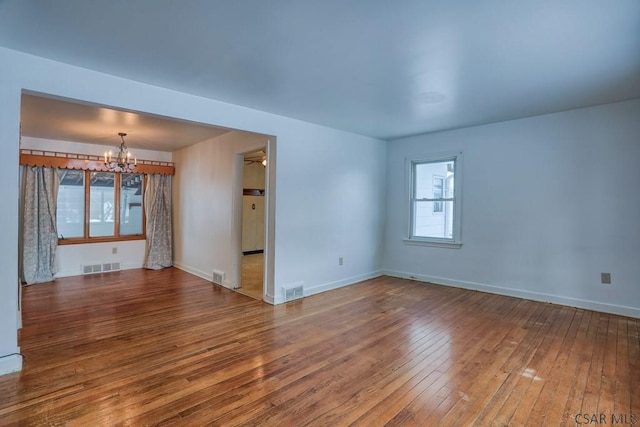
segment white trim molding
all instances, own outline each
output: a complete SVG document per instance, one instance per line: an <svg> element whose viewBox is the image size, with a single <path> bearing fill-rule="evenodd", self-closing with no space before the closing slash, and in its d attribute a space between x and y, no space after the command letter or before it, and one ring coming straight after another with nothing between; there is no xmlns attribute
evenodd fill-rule
<svg viewBox="0 0 640 427"><path fill-rule="evenodd" d="M495 294L514 297L541 302L552 303L572 307L597 311L640 319L640 308L599 302L537 292L504 287L474 282L457 280L440 277L389 270L383 270L382 273L388 276L400 278L409 279L435 284L485 292Z"/></svg>
<svg viewBox="0 0 640 427"><path fill-rule="evenodd" d="M382 270L378 270L372 272L336 281L318 285L314 286L305 286L304 291L304 297L306 297L331 290L340 288L367 280L379 277L383 275ZM280 304L285 301L276 301L276 304Z"/></svg>
<svg viewBox="0 0 640 427"><path fill-rule="evenodd" d="M443 248L458 249L462 247L462 242L439 242L432 240L427 240L416 238L406 238L402 240L408 245L421 246L442 247Z"/></svg>
<svg viewBox="0 0 640 427"><path fill-rule="evenodd" d="M191 274L201 278L210 282L214 282L213 281L212 273L203 271L183 264L182 263L174 262L174 263L173 267Z"/></svg>
<svg viewBox="0 0 640 427"><path fill-rule="evenodd" d="M275 305L274 298L273 296L268 294L269 293L265 293L263 296L263 302L267 303L271 305Z"/></svg>

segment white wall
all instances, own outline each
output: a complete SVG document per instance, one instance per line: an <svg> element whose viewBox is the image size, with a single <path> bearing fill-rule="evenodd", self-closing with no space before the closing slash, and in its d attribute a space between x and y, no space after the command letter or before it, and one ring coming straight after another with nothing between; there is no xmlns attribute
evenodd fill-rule
<svg viewBox="0 0 640 427"><path fill-rule="evenodd" d="M21 90L28 90L120 108L277 136L277 148L272 157L277 160L274 255L274 289L293 282L305 282L311 293L339 286L377 274L381 259L381 237L384 218L385 142L246 108L123 79L6 49L0 48L0 141L3 145L3 155L0 159L0 173L5 203L0 206L0 250L4 255L0 259L0 372L19 368L19 357L11 355L17 352L17 246L18 151ZM345 256L345 266L338 267L336 260L339 255Z"/></svg>
<svg viewBox="0 0 640 427"><path fill-rule="evenodd" d="M20 350L17 343L17 333L18 321L17 316L18 274L17 270L18 256L17 248L18 244L18 165L19 157L20 87L15 84L5 83L5 67L0 67L0 144L4 154L0 159L0 180L4 201L0 206L0 231L4 237L0 241L0 251L3 255L0 259L0 374L20 370L22 365L22 360L18 354ZM0 61L6 65L5 56L0 52Z"/></svg>
<svg viewBox="0 0 640 427"><path fill-rule="evenodd" d="M274 284L267 283L267 300L282 302L282 286L303 282L306 296L378 275L382 252L380 243L384 218L385 144L376 144L372 149L370 140L351 140L342 132L328 131L339 135L309 135L295 143L286 151L281 148L282 141L278 137L277 196L277 212L288 212L276 217L276 271ZM178 267L211 281L213 269L225 272L225 285L232 288L237 282L235 251L233 231L240 217L234 218L233 206L234 158L236 154L256 149L265 144L268 137L232 132L174 152L176 174L174 185L175 262ZM282 157L293 150L288 167L283 168ZM337 263L340 256L345 260L342 266Z"/></svg>
<svg viewBox="0 0 640 427"><path fill-rule="evenodd" d="M278 212L287 212L286 217L278 215L276 224L277 236L284 234L287 238L278 240L275 298L281 298L281 286L304 282L305 296L378 275L382 259L382 238L385 216L384 206L386 170L385 163L386 145L373 144L367 138L352 138L347 134L325 128L318 132L308 133L304 132L293 141L278 139L278 183L277 206ZM338 265L338 257L344 257L344 265Z"/></svg>
<svg viewBox="0 0 640 427"><path fill-rule="evenodd" d="M174 152L174 161L177 169L173 184L174 194L173 200L174 236L174 258L176 267L210 280L214 269L225 273L225 286L233 288L236 283L234 257L234 193L234 181L236 174L235 164L236 154L266 146L268 137L264 135L233 131Z"/></svg>
<svg viewBox="0 0 640 427"><path fill-rule="evenodd" d="M146 240L129 241L111 242L84 244L75 244L58 246L56 257L56 265L58 270L55 276L57 278L61 277L76 276L82 274L82 265L90 265L102 263L120 262L121 270L142 268L144 260ZM113 254L113 248L116 248L116 254Z"/></svg>
<svg viewBox="0 0 640 427"><path fill-rule="evenodd" d="M387 216L384 267L389 274L499 293L640 317L640 99L630 101L390 141L388 145ZM458 249L411 246L403 243L406 227L405 158L458 149L463 151L462 247ZM600 285L600 272L611 272L612 285Z"/></svg>
<svg viewBox="0 0 640 427"><path fill-rule="evenodd" d="M121 262L121 269L128 269L141 268L144 261L146 239L133 241L64 245L58 246L56 257L57 272L55 277L63 277L81 275L81 265L115 262ZM91 144L22 136L20 148L26 149L45 150L79 154L100 155L106 150L104 145ZM172 153L152 150L131 149L139 159L172 162ZM116 248L117 253L113 254L113 248Z"/></svg>

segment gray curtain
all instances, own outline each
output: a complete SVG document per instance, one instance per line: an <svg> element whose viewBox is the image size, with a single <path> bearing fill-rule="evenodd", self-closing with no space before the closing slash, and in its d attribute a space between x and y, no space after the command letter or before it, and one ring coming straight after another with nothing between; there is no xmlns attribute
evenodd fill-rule
<svg viewBox="0 0 640 427"><path fill-rule="evenodd" d="M22 257L23 279L27 284L54 281L57 242L56 211L56 202L58 187L58 182L56 170L52 168L38 167L24 167L24 182L22 218L23 227L22 231L23 245Z"/></svg>
<svg viewBox="0 0 640 427"><path fill-rule="evenodd" d="M148 269L161 269L173 265L172 241L172 219L171 190L172 180L170 175L153 174L148 176L145 194L146 230L146 250L144 267Z"/></svg>

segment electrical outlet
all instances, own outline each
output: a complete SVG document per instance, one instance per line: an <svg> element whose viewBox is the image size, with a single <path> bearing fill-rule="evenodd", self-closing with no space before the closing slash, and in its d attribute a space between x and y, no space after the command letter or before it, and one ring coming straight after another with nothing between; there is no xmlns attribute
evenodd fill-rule
<svg viewBox="0 0 640 427"><path fill-rule="evenodd" d="M344 260L343 257L339 257L338 259L338 263L339 265L343 265L344 264Z"/></svg>
<svg viewBox="0 0 640 427"><path fill-rule="evenodd" d="M112 247L112 254L117 254L118 252L118 248L116 247Z"/></svg>
<svg viewBox="0 0 640 427"><path fill-rule="evenodd" d="M611 284L611 274L609 273L601 273L601 283L604 284Z"/></svg>

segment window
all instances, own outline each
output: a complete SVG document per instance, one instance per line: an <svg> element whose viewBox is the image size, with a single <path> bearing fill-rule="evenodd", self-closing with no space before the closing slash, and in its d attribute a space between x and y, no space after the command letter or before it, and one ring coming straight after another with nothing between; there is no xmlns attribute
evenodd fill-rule
<svg viewBox="0 0 640 427"><path fill-rule="evenodd" d="M120 209L119 224L119 232L120 236L143 235L143 214L144 176L140 174L127 173L123 173L119 175L121 178L119 211Z"/></svg>
<svg viewBox="0 0 640 427"><path fill-rule="evenodd" d="M438 246L460 247L460 202L459 198L460 190L460 166L461 152L454 155L422 160L414 160L409 162L410 186L410 218L408 243L422 244Z"/></svg>
<svg viewBox="0 0 640 427"><path fill-rule="evenodd" d="M84 238L84 212L85 208L84 197L84 171L62 169L58 171L59 179L59 186L57 198L57 230L59 239L76 238Z"/></svg>
<svg viewBox="0 0 640 427"><path fill-rule="evenodd" d="M114 212L115 202L115 173L103 172L89 172L90 180L89 193L90 191L89 206L89 237L103 237L115 235L115 216Z"/></svg>
<svg viewBox="0 0 640 427"><path fill-rule="evenodd" d="M440 176L433 176L433 197L434 201L433 206L433 213L443 213L444 206L442 200L444 196L444 178Z"/></svg>
<svg viewBox="0 0 640 427"><path fill-rule="evenodd" d="M143 212L144 178L143 174L84 171L59 169L59 187L57 201L57 223L59 243L79 243L123 240L144 239L144 217Z"/></svg>

